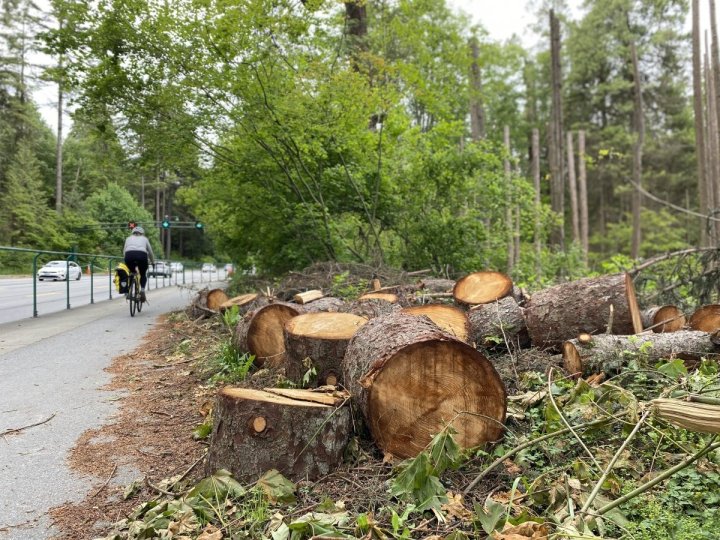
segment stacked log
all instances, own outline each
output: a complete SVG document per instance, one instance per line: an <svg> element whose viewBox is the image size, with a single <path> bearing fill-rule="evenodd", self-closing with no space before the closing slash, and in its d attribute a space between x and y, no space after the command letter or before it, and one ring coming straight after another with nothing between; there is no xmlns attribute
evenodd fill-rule
<svg viewBox="0 0 720 540"><path fill-rule="evenodd" d="M632 280L627 273L583 279L558 285L534 293L527 302L524 311L527 328L533 345L540 347L560 347L565 340L571 339L582 333L594 334L609 333L620 335L636 334L642 331L642 323Z"/></svg>
<svg viewBox="0 0 720 540"><path fill-rule="evenodd" d="M405 313L418 316L422 315L426 316L441 329L460 340L467 343L469 342L470 334L470 325L467 314L458 308L451 306L439 304L427 304L425 305L407 307L402 310Z"/></svg>
<svg viewBox="0 0 720 540"><path fill-rule="evenodd" d="M479 347L492 348L500 344L505 347L512 345L519 348L530 346L530 340L523 310L518 304L513 296L507 296L494 302L475 306L468 311L468 316L471 329L471 342Z"/></svg>
<svg viewBox="0 0 720 540"><path fill-rule="evenodd" d="M693 314L692 314L688 322L691 329L707 332L713 332L720 329L720 305L714 304L699 307Z"/></svg>
<svg viewBox="0 0 720 540"><path fill-rule="evenodd" d="M347 399L330 395L323 396L310 391L296 390L290 395L270 389L266 391L226 387L218 393L214 414L213 435L206 463L207 473L211 474L218 469L227 469L241 482L252 482L270 469L276 469L292 480L315 479L331 472L340 464L351 432L351 419L348 407L343 406Z"/></svg>
<svg viewBox="0 0 720 540"><path fill-rule="evenodd" d="M283 302L273 302L248 313L239 321L235 331L234 342L236 350L254 355L256 365L262 366L269 362L272 365L282 365L285 361L284 326L288 321L302 312L302 306Z"/></svg>
<svg viewBox="0 0 720 540"><path fill-rule="evenodd" d="M341 363L350 340L359 328L366 323L368 319L347 313L334 313L317 312L302 314L289 320L284 327L286 356L285 367L286 377L299 384L310 366L306 365L308 361L315 368L317 385L334 385L343 383Z"/></svg>
<svg viewBox="0 0 720 540"><path fill-rule="evenodd" d="M385 452L401 458L413 457L426 448L435 435L451 424L457 432L456 441L464 448L474 447L501 438L506 410L506 394L504 386L493 366L481 352L444 332L427 317L398 313L375 318L359 329L348 346L342 365L346 384L378 447Z"/></svg>
<svg viewBox="0 0 720 540"><path fill-rule="evenodd" d="M457 281L452 291L456 302L461 305L468 306L493 302L512 293L513 287L512 280L506 275L499 272L483 271L469 274Z"/></svg>
<svg viewBox="0 0 720 540"><path fill-rule="evenodd" d="M684 328L686 321L684 313L677 307L673 305L666 305L662 306L653 306L641 312L643 328L658 333L674 332Z"/></svg>
<svg viewBox="0 0 720 540"><path fill-rule="evenodd" d="M569 374L586 376L595 373L604 372L608 374L614 374L624 367L630 358L637 358L650 364L662 359L680 358L690 366L696 366L702 357L716 357L720 351L719 347L712 342L710 333L697 331L679 331L670 333L648 333L634 336L606 335L587 336L583 339L574 339L564 342L562 348L563 365Z"/></svg>

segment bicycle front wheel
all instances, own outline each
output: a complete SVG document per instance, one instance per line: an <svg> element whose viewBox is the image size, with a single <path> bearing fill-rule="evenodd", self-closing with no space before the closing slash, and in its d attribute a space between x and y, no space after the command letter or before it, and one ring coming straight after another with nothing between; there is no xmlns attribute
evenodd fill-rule
<svg viewBox="0 0 720 540"><path fill-rule="evenodd" d="M137 297L139 294L136 281L133 276L129 282L129 287L128 294L130 313L131 317L134 317L136 309L137 303Z"/></svg>

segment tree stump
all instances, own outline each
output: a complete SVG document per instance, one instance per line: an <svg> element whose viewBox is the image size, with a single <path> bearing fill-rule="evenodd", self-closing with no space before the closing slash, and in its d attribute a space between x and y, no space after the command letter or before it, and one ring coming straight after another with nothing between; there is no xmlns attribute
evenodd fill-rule
<svg viewBox="0 0 720 540"><path fill-rule="evenodd" d="M642 324L632 281L628 274L616 274L591 278L587 278L554 286L534 293L528 301L524 309L526 325L533 345L540 347L560 347L563 341L574 338L582 333L595 334L606 333L609 322L612 322L612 333L620 336L642 332Z"/></svg>
<svg viewBox="0 0 720 540"><path fill-rule="evenodd" d="M392 303L379 299L368 299L366 300L353 302L345 307L343 311L369 319L392 313L399 312L402 308L398 303Z"/></svg>
<svg viewBox="0 0 720 540"><path fill-rule="evenodd" d="M305 313L314 312L340 312L347 308L347 303L341 299L333 297L324 297L302 305Z"/></svg>
<svg viewBox="0 0 720 540"><path fill-rule="evenodd" d="M273 302L247 314L238 322L235 333L234 343L237 350L243 352L248 352L255 356L255 365L262 366L268 363L275 366L282 365L285 360L284 326L288 321L302 312L301 306L282 302Z"/></svg>
<svg viewBox="0 0 720 540"><path fill-rule="evenodd" d="M461 305L468 306L493 302L512 293L513 287L512 280L506 275L500 272L486 271L470 273L457 281L452 291L456 302Z"/></svg>
<svg viewBox="0 0 720 540"><path fill-rule="evenodd" d="M468 448L499 439L503 433L506 410L506 393L503 383L492 365L479 351L444 332L427 317L396 313L373 319L360 328L349 344L342 366L346 385L363 416L377 446L385 452L401 458L413 457L425 448L435 435L451 424L457 432L456 439L461 446Z"/></svg>
<svg viewBox="0 0 720 540"><path fill-rule="evenodd" d="M683 329L686 323L686 319L684 313L677 307L673 305L666 305L664 306L654 306L649 308L641 313L642 320L644 329L650 329L656 333L674 332Z"/></svg>
<svg viewBox="0 0 720 540"><path fill-rule="evenodd" d="M437 326L451 335L464 342L468 343L470 336L470 325L467 314L463 311L455 307L441 304L426 304L424 305L414 306L403 308L403 312L413 315L424 315L431 319Z"/></svg>
<svg viewBox="0 0 720 540"><path fill-rule="evenodd" d="M300 315L289 320L285 326L285 339L286 357L285 368L287 378L299 384L308 370L306 360L307 358L315 369L317 385L330 385L343 384L341 363L350 340L359 328L367 322L365 318L347 313L334 313L315 312Z"/></svg>
<svg viewBox="0 0 720 540"><path fill-rule="evenodd" d="M215 288L217 289L204 289L198 292L191 305L191 318L195 319L200 318L206 318L219 313L220 306L229 299L223 289Z"/></svg>
<svg viewBox="0 0 720 540"><path fill-rule="evenodd" d="M682 330L670 333L650 333L633 336L595 335L582 341L578 339L564 341L562 348L563 365L570 374L579 374L583 376L604 371L608 375L617 373L632 358L637 358L642 361L652 364L661 359L679 358L685 360L689 367L694 367L699 361L701 357L716 356L720 350L711 340L710 335L706 332Z"/></svg>
<svg viewBox="0 0 720 540"><path fill-rule="evenodd" d="M691 316L688 322L689 327L694 330L710 332L720 329L720 305L714 304L699 307Z"/></svg>
<svg viewBox="0 0 720 540"><path fill-rule="evenodd" d="M517 348L523 348L531 345L523 310L512 296L507 296L495 302L474 306L467 312L471 329L471 342L480 347L492 348L500 344L504 347L513 346Z"/></svg>
<svg viewBox="0 0 720 540"><path fill-rule="evenodd" d="M317 402L316 396L302 397L302 391L296 391L295 396L291 398L266 391L226 387L218 393L214 416L213 434L207 458L206 470L208 475L221 468L229 470L235 478L244 483L252 482L268 470L276 469L289 478L294 480L318 478L331 472L342 462L343 452L351 434L351 419L348 407L341 406L345 401L336 398L332 405Z"/></svg>

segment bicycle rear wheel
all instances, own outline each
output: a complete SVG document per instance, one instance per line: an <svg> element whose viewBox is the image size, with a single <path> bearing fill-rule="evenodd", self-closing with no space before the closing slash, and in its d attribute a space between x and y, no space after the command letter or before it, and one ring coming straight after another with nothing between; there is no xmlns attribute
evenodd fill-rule
<svg viewBox="0 0 720 540"><path fill-rule="evenodd" d="M136 280L137 300L137 311L139 314L142 310L142 308L144 303L142 299L141 290L139 284L140 280L139 276Z"/></svg>
<svg viewBox="0 0 720 540"><path fill-rule="evenodd" d="M135 277L131 275L131 279L129 281L129 287L128 294L130 313L131 317L134 317L136 309L137 303L137 297L139 294L137 287L137 283Z"/></svg>

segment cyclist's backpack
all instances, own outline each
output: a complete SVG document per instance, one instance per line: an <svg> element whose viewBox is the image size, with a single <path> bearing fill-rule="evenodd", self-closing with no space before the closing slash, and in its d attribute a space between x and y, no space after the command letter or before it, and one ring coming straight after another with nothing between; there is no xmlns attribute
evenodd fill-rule
<svg viewBox="0 0 720 540"><path fill-rule="evenodd" d="M129 289L129 276L130 272L128 267L123 263L119 263L115 271L114 281L116 290L121 294L126 294Z"/></svg>

